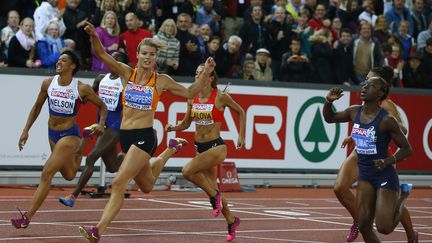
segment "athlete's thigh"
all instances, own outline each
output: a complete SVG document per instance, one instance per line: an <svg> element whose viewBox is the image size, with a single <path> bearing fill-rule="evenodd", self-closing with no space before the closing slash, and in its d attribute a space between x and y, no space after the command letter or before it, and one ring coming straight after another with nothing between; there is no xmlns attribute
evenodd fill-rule
<svg viewBox="0 0 432 243"><path fill-rule="evenodd" d="M335 184L339 186L343 186L349 188L350 188L353 183L357 181L358 177L358 158L357 154L354 150L345 160L342 164L337 175Z"/></svg>
<svg viewBox="0 0 432 243"><path fill-rule="evenodd" d="M210 149L202 153L198 154L189 162L184 166L187 170L192 172L192 174L212 168L217 165L223 163L226 157L226 145L220 145L218 146Z"/></svg>
<svg viewBox="0 0 432 243"><path fill-rule="evenodd" d="M116 181L120 183L126 183L133 178L134 178L139 174L145 169L150 170L149 162L150 158L150 155L144 151L140 149L134 145L132 145L127 152L123 161L115 178Z"/></svg>
<svg viewBox="0 0 432 243"><path fill-rule="evenodd" d="M357 193L357 203L359 223L365 223L372 224L375 214L376 197L376 193L375 189L370 183L366 181L360 180L359 182L358 180Z"/></svg>
<svg viewBox="0 0 432 243"><path fill-rule="evenodd" d="M106 153L111 152L113 146L116 146L119 140L119 134L115 131L111 129L107 128L104 132L97 140L96 143L91 152L91 154L95 154L97 156L104 156Z"/></svg>
<svg viewBox="0 0 432 243"><path fill-rule="evenodd" d="M45 165L51 168L57 168L56 171L64 171L62 170L68 171L71 169L76 168L75 163L76 165L77 152L79 148L80 144L80 138L75 136L68 136L62 138L56 143L50 156Z"/></svg>
<svg viewBox="0 0 432 243"><path fill-rule="evenodd" d="M381 188L377 190L376 212L375 214L376 224L386 223L389 222L393 222L394 218L394 215L396 211L396 207L398 200L399 193L389 189Z"/></svg>

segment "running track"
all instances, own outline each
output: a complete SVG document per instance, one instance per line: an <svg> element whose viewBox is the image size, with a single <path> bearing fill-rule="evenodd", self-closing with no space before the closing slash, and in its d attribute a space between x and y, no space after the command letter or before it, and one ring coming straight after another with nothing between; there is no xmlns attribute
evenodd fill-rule
<svg viewBox="0 0 432 243"><path fill-rule="evenodd" d="M345 242L345 237L352 221L348 214L335 198L330 188L315 189L311 188L273 188L269 189L259 189L255 192L224 193L230 203L232 211L241 218L241 224L237 230L237 237L233 242L296 242L301 243L314 242ZM225 242L226 224L222 216L218 218L212 218L208 200L202 192L155 191L149 194L133 192L130 199L126 199L122 209L103 236L101 242L167 242L171 243L190 242ZM107 201L107 198L95 199L81 196L72 209L58 203L56 196L70 194L71 188L51 190L50 194L28 228L17 230L10 225L9 218L19 216L16 205L25 210L30 206L31 198L35 188L0 188L0 242L87 242L78 232L78 225L83 224L96 224ZM420 242L432 242L432 188L414 188L407 204L410 211L415 229L419 231ZM406 242L405 232L400 224L391 235L378 235L384 242ZM356 242L363 242L360 235Z"/></svg>

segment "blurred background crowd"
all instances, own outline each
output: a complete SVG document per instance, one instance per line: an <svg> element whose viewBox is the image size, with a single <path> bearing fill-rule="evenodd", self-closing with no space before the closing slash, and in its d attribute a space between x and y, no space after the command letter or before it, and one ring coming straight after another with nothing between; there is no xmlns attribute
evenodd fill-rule
<svg viewBox="0 0 432 243"><path fill-rule="evenodd" d="M127 54L130 66L137 65L136 48L143 38L154 37L166 42L167 47L158 51L157 68L158 72L181 76L194 76L196 67L210 56L214 57L217 63L217 74L221 77L249 80L357 85L364 80L367 73L373 67L385 65L391 66L394 70L393 87L432 88L432 0L45 0L10 0L1 2L0 11L1 47L0 58L0 67L18 67L54 69L56 61L63 50L72 50L80 56L82 71L108 72L107 67L92 54L88 36L84 30L86 21L93 24L107 53L118 51Z"/></svg>

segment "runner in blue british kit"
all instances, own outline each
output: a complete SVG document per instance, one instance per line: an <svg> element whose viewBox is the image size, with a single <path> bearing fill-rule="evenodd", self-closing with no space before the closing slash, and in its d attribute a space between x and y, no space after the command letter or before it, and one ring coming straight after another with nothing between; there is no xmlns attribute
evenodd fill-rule
<svg viewBox="0 0 432 243"><path fill-rule="evenodd" d="M76 200L83 189L93 174L95 162L101 157L106 166L107 170L111 173L117 172L124 158L124 153L117 153L117 145L120 139L120 127L122 116L122 108L123 108L121 100L123 87L123 83L120 76L114 72L97 76L93 83L93 89L105 103L107 107L108 113L105 124L105 133L98 137L95 145L86 158L86 165L80 177L77 185L73 193L65 197L60 195L59 201L66 206L73 207ZM115 60L126 65L128 62L128 58L126 54L119 52L115 52L111 54ZM97 117L100 118L100 113Z"/></svg>
<svg viewBox="0 0 432 243"><path fill-rule="evenodd" d="M81 138L80 132L76 122L76 117L82 100L89 101L97 106L100 111L100 119L98 124L91 129L95 135L99 135L103 133L107 112L106 106L102 100L97 96L90 86L82 83L72 76L79 70L79 59L73 52L65 51L60 56L56 64L56 75L43 81L36 101L30 113L23 131L19 140L19 149L22 150L27 141L29 134L29 130L39 115L44 103L48 99L49 116L48 123L48 134L50 147L52 152L48 159L44 165L39 184L37 189L33 196L31 209L19 218L11 219L12 224L17 228L27 228L32 218L48 195L51 185L51 181L54 175L59 171L66 180L73 180L81 164L82 152L89 140L89 137Z"/></svg>
<svg viewBox="0 0 432 243"><path fill-rule="evenodd" d="M330 123L353 121L352 136L356 145L355 149L358 155L359 176L357 190L357 197L358 223L365 242L380 242L373 229L374 219L379 233L388 234L392 232L399 222L405 201L409 195L411 188L411 184L403 184L399 186L398 176L393 164L406 158L412 153L411 146L401 130L396 119L380 106L381 102L386 98L389 92L389 84L380 77L371 77L362 84L361 91L361 98L364 105L354 105L341 112L333 112L332 103L343 96L343 90L339 88L331 88L327 95L323 111L324 119ZM400 149L392 155L388 155L388 146L392 139Z"/></svg>

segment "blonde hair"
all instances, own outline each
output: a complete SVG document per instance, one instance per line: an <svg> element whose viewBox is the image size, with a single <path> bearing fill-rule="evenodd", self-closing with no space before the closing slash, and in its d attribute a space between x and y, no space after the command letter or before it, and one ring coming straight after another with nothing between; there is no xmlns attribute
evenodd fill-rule
<svg viewBox="0 0 432 243"><path fill-rule="evenodd" d="M144 38L139 44L137 47L137 52L138 54L141 47L142 46L147 46L154 47L156 50L157 51L160 49L166 48L167 46L165 42L160 40L156 38Z"/></svg>
<svg viewBox="0 0 432 243"><path fill-rule="evenodd" d="M386 22L387 20L387 19L384 15L381 15L377 16L377 18L375 22L374 29L377 30L381 30L386 29L386 26L380 27L379 25L378 27L378 22L384 19Z"/></svg>
<svg viewBox="0 0 432 243"><path fill-rule="evenodd" d="M169 18L164 21L159 29L158 34L162 33L167 34L165 29L168 24L172 24L174 26L174 30L173 37L175 37L177 33L177 29L175 21L173 19Z"/></svg>
<svg viewBox="0 0 432 243"><path fill-rule="evenodd" d="M106 29L107 27L106 22L106 18L110 15L114 16L115 22L113 29L112 35L114 36L118 36L120 33L120 27L119 25L117 16L115 12L113 11L106 11L101 21L100 27L101 27Z"/></svg>

